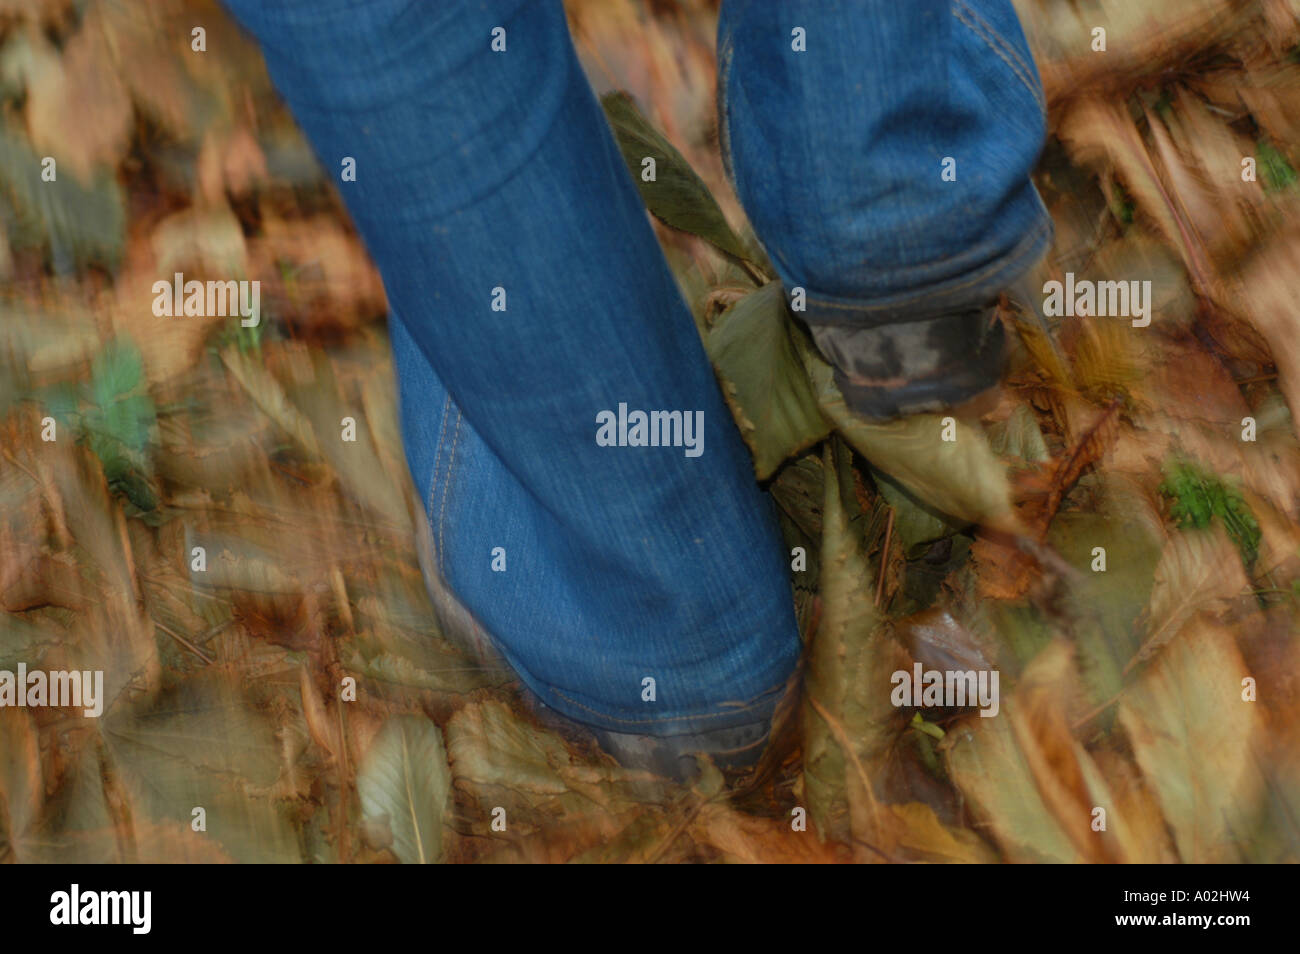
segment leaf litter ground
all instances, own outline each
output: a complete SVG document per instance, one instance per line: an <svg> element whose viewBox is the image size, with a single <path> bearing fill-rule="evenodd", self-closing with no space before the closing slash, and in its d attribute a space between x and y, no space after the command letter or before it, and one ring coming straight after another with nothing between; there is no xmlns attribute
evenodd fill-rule
<svg viewBox="0 0 1300 954"><path fill-rule="evenodd" d="M104 669L108 702L99 721L59 709L0 709L0 858L19 861L1292 861L1300 859L1300 454L1292 412L1300 398L1295 276L1300 265L1300 20L1284 1L1104 0L1084 19L1067 0L1021 0L1019 7L1047 89L1051 135L1037 178L1058 232L1039 279L1151 280L1154 321L1141 330L1120 319L1043 319L1005 303L1001 315L1015 343L1012 370L996 407L955 422L956 441L940 441L937 415L878 425L853 419L783 299L724 179L712 136L715 11L710 3L570 2L574 36L630 164L654 151L662 188L641 187L761 478L777 503L788 544L806 553L792 580L805 646L800 683L756 772L728 780L707 764L691 786L620 769L580 734L537 722L507 670L479 662L439 634L417 564L413 498L398 435L381 282L248 43L212 3L169 0L147 6L43 0L0 25L7 109L0 125L4 298L0 560L0 668ZM254 330L201 319L159 321L138 307L158 273L242 274L263 281L264 321ZM893 707L889 674L913 667L1000 670L1001 713ZM77 186L52 202L32 185L48 152ZM189 57L176 42L201 15L212 52ZM358 422L355 445L335 440L343 416ZM1107 26L1107 53L1090 49L1095 25ZM59 440L41 440L44 417L55 418ZM345 679L356 680L356 701L339 700Z"/></svg>

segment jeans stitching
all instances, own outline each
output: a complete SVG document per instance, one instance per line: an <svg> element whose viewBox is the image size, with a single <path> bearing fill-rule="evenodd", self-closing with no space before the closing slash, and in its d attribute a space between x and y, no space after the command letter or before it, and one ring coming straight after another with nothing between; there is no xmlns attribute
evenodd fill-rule
<svg viewBox="0 0 1300 954"><path fill-rule="evenodd" d="M1034 70L1024 60L1014 46L974 9L962 0L953 0L954 5L973 19L975 24L967 22L958 11L957 17L970 28L978 33L990 47L995 46L1007 55L1002 59L1011 58L1007 62L1027 86L1037 101L1042 102L1039 89L1032 81Z"/></svg>
<svg viewBox="0 0 1300 954"><path fill-rule="evenodd" d="M729 84L727 78L731 66L732 42L729 32L725 37L720 38L717 47L717 88L715 92L718 109L718 127L719 149L724 169L724 174L739 191L731 152L730 133Z"/></svg>
<svg viewBox="0 0 1300 954"><path fill-rule="evenodd" d="M1035 94L1035 98L1042 101L1041 88L1031 80L1036 71L1035 67L1023 57L1018 49L977 11L962 0L953 0L957 5L961 7L976 21L983 26L984 30L1020 67Z"/></svg>
<svg viewBox="0 0 1300 954"><path fill-rule="evenodd" d="M993 53L1003 60L1031 94L1040 109L1043 105L1042 95L1036 84L1031 81L1027 67L1012 48L1010 51L1016 60L1009 58L1006 52L1009 48L1003 40L972 10L959 0L954 0L954 13L957 19L969 28L973 34L980 38ZM963 9L979 21L980 26L963 16Z"/></svg>
<svg viewBox="0 0 1300 954"><path fill-rule="evenodd" d="M439 476L438 466L440 462L448 410L450 406L450 395L446 396L441 417L439 434L428 497L426 504L426 521L431 520L434 510L434 497L438 488ZM442 565L441 545L439 544L434 547L440 569Z"/></svg>
<svg viewBox="0 0 1300 954"><path fill-rule="evenodd" d="M457 418L455 430L451 443L451 451L440 511L438 523L439 529L439 562L440 568L445 567L445 562L443 558L444 548L445 512L447 503L458 444L459 433L462 417L459 406L456 410Z"/></svg>

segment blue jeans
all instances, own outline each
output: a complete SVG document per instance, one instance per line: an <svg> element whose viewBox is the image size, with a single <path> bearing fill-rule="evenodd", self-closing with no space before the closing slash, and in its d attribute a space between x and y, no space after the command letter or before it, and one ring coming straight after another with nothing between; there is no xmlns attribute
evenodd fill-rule
<svg viewBox="0 0 1300 954"><path fill-rule="evenodd" d="M751 463L631 179L575 55L559 0L364 0L227 0L227 6L262 44L270 73L331 176L355 159L355 179L337 185L386 283L407 459L427 512L434 568L540 700L576 720L612 731L673 735L743 724L771 707L799 656L787 561L769 499L754 481ZM1041 93L1014 14L1005 0L953 4L921 0L852 3L731 1L724 8L720 42L727 93L725 136L740 196L785 283L806 286L811 300L871 318L872 309L933 296L979 298L1000 288L1046 240L1045 217L1028 177L1043 136ZM650 420L659 446L636 446L636 412L682 412ZM958 157L958 181L940 184L940 158ZM807 53L791 50L792 26L807 30ZM505 51L491 49L496 27L504 28Z"/></svg>

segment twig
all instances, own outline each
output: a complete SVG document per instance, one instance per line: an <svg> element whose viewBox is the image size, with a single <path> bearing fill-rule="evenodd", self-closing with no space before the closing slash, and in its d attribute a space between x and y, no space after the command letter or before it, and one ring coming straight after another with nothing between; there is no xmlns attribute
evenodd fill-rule
<svg viewBox="0 0 1300 954"><path fill-rule="evenodd" d="M895 517L895 510L891 506L888 516L875 596L874 605L878 609L881 604L887 570L890 548Z"/></svg>
<svg viewBox="0 0 1300 954"><path fill-rule="evenodd" d="M698 801L687 811L679 822L659 844L646 860L645 864L656 864L673 844L685 833L705 806L726 796L726 792L723 792Z"/></svg>
<svg viewBox="0 0 1300 954"><path fill-rule="evenodd" d="M767 283L768 279L760 272L747 260L743 258L737 257L735 259L755 284L756 286L760 288Z"/></svg>
<svg viewBox="0 0 1300 954"><path fill-rule="evenodd" d="M170 636L184 647L196 655L207 664L211 664L215 662L214 658L210 657L200 648L158 620L154 620L155 625L165 633Z"/></svg>
<svg viewBox="0 0 1300 954"><path fill-rule="evenodd" d="M4 457L21 470L39 487L43 486L43 482L40 477L21 462L17 458L7 447L3 452Z"/></svg>
<svg viewBox="0 0 1300 954"><path fill-rule="evenodd" d="M1071 732L1078 730L1104 711L1117 702L1126 690L1122 689L1109 699L1095 707L1071 724Z"/></svg>

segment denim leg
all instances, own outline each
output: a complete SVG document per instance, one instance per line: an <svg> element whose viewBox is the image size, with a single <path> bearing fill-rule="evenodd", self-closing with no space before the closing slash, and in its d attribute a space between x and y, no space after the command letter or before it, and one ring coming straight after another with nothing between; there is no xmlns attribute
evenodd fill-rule
<svg viewBox="0 0 1300 954"><path fill-rule="evenodd" d="M1050 239L1050 220L1029 177L1045 136L1044 100L1036 70L1010 0L725 0L719 27L720 122L726 160L740 198L787 289L801 285L807 292L807 323L867 327L912 322L986 303L1042 256Z"/></svg>
<svg viewBox="0 0 1300 954"><path fill-rule="evenodd" d="M753 481L750 459L720 395L691 318L652 233L645 211L575 56L559 0L417 3L410 0L227 0L227 5L262 44L272 78L331 175L354 159L357 178L338 187L383 277L394 315L391 323L408 460L428 514L438 570L524 680L545 703L571 717L613 731L669 735L744 723L778 692L795 665L799 649L784 555L770 503ZM635 420L624 429L620 409L702 412L702 454L683 446L636 446ZM602 411L613 411L629 446L604 446L596 440Z"/></svg>

